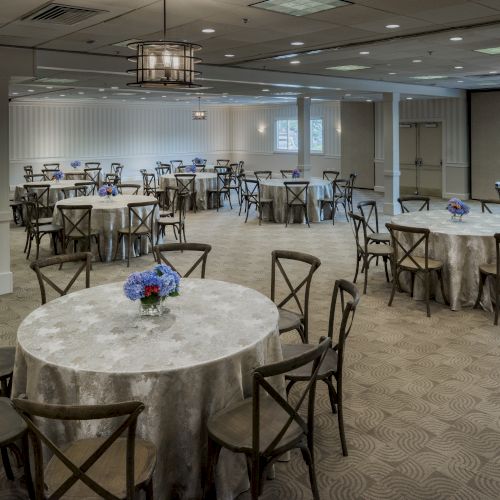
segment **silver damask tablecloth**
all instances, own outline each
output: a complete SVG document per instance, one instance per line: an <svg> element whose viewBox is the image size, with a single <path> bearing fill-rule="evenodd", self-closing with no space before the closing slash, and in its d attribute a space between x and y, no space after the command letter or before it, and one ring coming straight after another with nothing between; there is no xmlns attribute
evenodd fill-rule
<svg viewBox="0 0 500 500"><path fill-rule="evenodd" d="M408 213L392 217L392 222L397 224L414 227L428 228L431 232L429 240L429 257L434 259L441 260L444 264L443 272L445 289L452 310L459 310L464 307L472 307L477 297L479 282L479 264L496 262L496 254L493 234L500 231L500 215L482 213L478 210L463 217L463 222L452 222L450 214L445 210L434 210ZM492 310L492 296L490 287L485 287L482 305L486 310ZM415 296L420 299L424 298L424 288L420 280L415 280ZM442 301L437 279L432 284L438 300ZM403 288L408 289L408 282L403 282Z"/></svg>
<svg viewBox="0 0 500 500"><path fill-rule="evenodd" d="M205 210L209 208L207 191L217 189L217 176L215 173L205 172L197 172L195 180L195 189L197 193L197 210ZM175 174L167 174L160 177L160 188L164 190L167 186L171 188L177 187ZM190 173L189 171L184 173Z"/></svg>
<svg viewBox="0 0 500 500"><path fill-rule="evenodd" d="M181 296L167 299L170 312L164 317L138 317L138 304L132 303L122 294L122 282L100 286L76 292L52 301L31 313L19 326L13 392L14 396L25 393L29 399L41 402L63 404L100 404L131 400L144 401L146 408L138 420L138 435L156 443L158 455L155 477L155 499L201 499L201 469L206 457L206 422L210 415L250 395L252 388L252 370L257 366L282 359L278 328L278 310L272 302L257 291L238 285L214 280L184 279L181 283ZM219 499L232 499L249 486L245 461L242 456L223 452L219 462L217 482ZM106 428L82 423L64 428L52 426L52 436L57 442L85 437Z"/></svg>
<svg viewBox="0 0 500 500"><path fill-rule="evenodd" d="M54 223L62 226L63 222L61 214L57 206L61 204L68 205L92 205L91 226L93 230L99 231L100 235L100 240L101 254L104 261L112 261L118 240L118 229L128 227L128 212L127 203L136 202L154 201L156 198L147 196L137 195L117 195L109 200L104 197L95 196L75 197L60 201L54 206L53 219ZM123 238L117 255L117 259L126 258L127 252L127 238ZM141 238L141 253L144 254L152 251L148 238ZM70 213L71 220L75 222L81 217L81 213L76 212L73 214ZM136 210L141 214L145 214L151 209L147 207L141 207ZM96 259L98 257L96 245L93 245L92 250ZM155 211L155 218L159 217L159 212L157 208ZM136 256L136 250L133 246L132 256Z"/></svg>
<svg viewBox="0 0 500 500"><path fill-rule="evenodd" d="M286 214L286 191L284 181L304 181L304 179L269 179L260 181L262 199L263 198L273 199L273 213L275 222L285 222ZM332 198L333 192L330 181L320 179L312 178L308 187L308 213L310 222L321 222L320 199L328 198ZM304 221L303 214L297 208L291 216L289 221L300 222ZM328 205L324 207L326 217L331 216L331 212ZM267 216L267 208L265 208L263 214ZM300 192L300 187L295 189Z"/></svg>
<svg viewBox="0 0 500 500"><path fill-rule="evenodd" d="M49 195L49 203L54 204L58 201L64 199L64 194L62 190L64 188L70 188L75 187L75 183L83 181L73 180L64 180L64 179L58 182L54 181L43 181L16 185L14 193L14 199L17 201L21 201L22 197L25 196L26 192L24 188L25 185L35 184L37 185L50 186Z"/></svg>

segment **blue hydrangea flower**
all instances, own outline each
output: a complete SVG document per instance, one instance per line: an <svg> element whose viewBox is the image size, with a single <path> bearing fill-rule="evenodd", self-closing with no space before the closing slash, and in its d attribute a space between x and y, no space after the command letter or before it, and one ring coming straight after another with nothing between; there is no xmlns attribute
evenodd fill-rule
<svg viewBox="0 0 500 500"><path fill-rule="evenodd" d="M451 214L456 215L462 216L467 214L470 212L470 208L462 201L457 198L454 197L449 200L447 207L447 209Z"/></svg>

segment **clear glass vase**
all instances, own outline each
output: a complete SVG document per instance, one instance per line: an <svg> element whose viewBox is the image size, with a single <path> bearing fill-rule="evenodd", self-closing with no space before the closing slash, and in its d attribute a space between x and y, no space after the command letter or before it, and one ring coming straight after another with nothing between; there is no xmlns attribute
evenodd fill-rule
<svg viewBox="0 0 500 500"><path fill-rule="evenodd" d="M164 304L164 299L162 298L151 299L149 296L146 300L142 299L139 303L139 312L140 316L161 316L169 311Z"/></svg>

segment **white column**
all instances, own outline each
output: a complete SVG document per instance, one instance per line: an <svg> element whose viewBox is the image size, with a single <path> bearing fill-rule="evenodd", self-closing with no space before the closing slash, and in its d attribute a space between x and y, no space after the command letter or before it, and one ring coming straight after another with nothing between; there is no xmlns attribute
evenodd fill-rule
<svg viewBox="0 0 500 500"><path fill-rule="evenodd" d="M399 105L400 97L399 93L384 93L383 100L384 141L384 213L388 215L392 215L400 213L400 208L397 201L400 191L400 166L399 143Z"/></svg>
<svg viewBox="0 0 500 500"><path fill-rule="evenodd" d="M13 292L13 284L12 273L10 267L10 220L9 193L10 189L9 182L9 105L8 94L9 78L5 77L0 77L0 295Z"/></svg>
<svg viewBox="0 0 500 500"><path fill-rule="evenodd" d="M297 97L298 119L298 167L303 173L304 178L310 178L311 174L310 143L310 110L311 98L302 96Z"/></svg>

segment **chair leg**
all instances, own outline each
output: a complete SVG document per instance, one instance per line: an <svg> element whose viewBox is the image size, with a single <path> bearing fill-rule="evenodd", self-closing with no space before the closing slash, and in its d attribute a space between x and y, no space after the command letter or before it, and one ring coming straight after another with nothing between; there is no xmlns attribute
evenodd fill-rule
<svg viewBox="0 0 500 500"><path fill-rule="evenodd" d="M499 312L500 308L500 291L498 287L498 279L496 279L495 290L495 310L494 325L498 325Z"/></svg>
<svg viewBox="0 0 500 500"><path fill-rule="evenodd" d="M395 294L397 285L399 278L399 273L396 269L393 273L393 284L391 292L390 299L388 305L389 307L392 306L393 301Z"/></svg>
<svg viewBox="0 0 500 500"><path fill-rule="evenodd" d="M364 260L364 288L363 292L365 295L367 291L368 273L369 265L369 261L367 257L365 255Z"/></svg>
<svg viewBox="0 0 500 500"><path fill-rule="evenodd" d="M99 235L95 235L96 245L97 243L98 255L101 263L103 260L101 252L100 243L100 239Z"/></svg>
<svg viewBox="0 0 500 500"><path fill-rule="evenodd" d="M431 317L430 308L430 273L426 271L425 276L425 289L426 303L427 317Z"/></svg>
<svg viewBox="0 0 500 500"><path fill-rule="evenodd" d="M337 397L331 378L328 378L324 380L327 386L329 395L330 402L333 414L337 414Z"/></svg>
<svg viewBox="0 0 500 500"><path fill-rule="evenodd" d="M221 448L218 444L213 441L212 439L208 438L208 442L206 464L202 471L203 481L203 500L215 500L216 498L215 477L216 467Z"/></svg>
<svg viewBox="0 0 500 500"><path fill-rule="evenodd" d="M120 246L123 236L121 233L118 237L117 243L113 257L113 261L115 261L117 257L118 251L120 247Z"/></svg>
<svg viewBox="0 0 500 500"><path fill-rule="evenodd" d="M22 439L22 453L24 469L25 480L29 498L34 500L35 496L33 481L30 464L29 445L29 437L27 432Z"/></svg>
<svg viewBox="0 0 500 500"><path fill-rule="evenodd" d="M410 293L410 298L413 298L414 294L414 289L415 277L415 273L412 272L411 275Z"/></svg>
<svg viewBox="0 0 500 500"><path fill-rule="evenodd" d="M14 481L14 477L9 458L7 448L2 446L0 450L1 454L2 462L5 470L6 476L10 481Z"/></svg>
<svg viewBox="0 0 500 500"><path fill-rule="evenodd" d="M390 282L388 270L388 261L387 257L385 257L383 258L384 264L386 279L386 280L388 283ZM378 256L376 262L378 266Z"/></svg>
<svg viewBox="0 0 500 500"><path fill-rule="evenodd" d="M145 487L145 494L146 500L154 500L153 489L153 482L152 477Z"/></svg>
<svg viewBox="0 0 500 500"><path fill-rule="evenodd" d="M438 269L438 278L440 282L441 291L444 303L448 305L450 305L449 301L445 293L444 286L443 273L441 268L439 271Z"/></svg>
<svg viewBox="0 0 500 500"><path fill-rule="evenodd" d="M312 451L306 446L301 447L302 456L308 467L311 489L314 500L319 500L319 493L317 484L315 471L314 464L314 460L312 455Z"/></svg>
<svg viewBox="0 0 500 500"><path fill-rule="evenodd" d="M343 414L342 393L342 389L341 384L338 384L337 389L337 400L338 416L337 414L338 419L339 431L340 436L343 456L348 456L347 446L346 442L344 425Z"/></svg>
<svg viewBox="0 0 500 500"><path fill-rule="evenodd" d="M356 282L358 276L359 270L360 256L359 254L357 255L356 266L355 275L353 281L353 283L357 283Z"/></svg>
<svg viewBox="0 0 500 500"><path fill-rule="evenodd" d="M251 500L258 500L260 492L260 470L259 463L252 459L251 463L250 488L251 496Z"/></svg>
<svg viewBox="0 0 500 500"><path fill-rule="evenodd" d="M480 273L479 282L479 288L478 295L476 301L474 305L474 309L478 308L480 305L480 301L482 297L483 289L486 278L486 275L482 273Z"/></svg>

